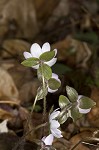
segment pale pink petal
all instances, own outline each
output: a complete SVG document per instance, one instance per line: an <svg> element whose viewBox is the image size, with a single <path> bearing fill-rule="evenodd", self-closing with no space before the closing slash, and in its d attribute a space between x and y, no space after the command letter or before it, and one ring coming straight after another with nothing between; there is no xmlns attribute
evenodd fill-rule
<svg viewBox="0 0 99 150"><path fill-rule="evenodd" d="M46 137L43 137L42 140L45 144L46 145L52 145L54 138L55 137L51 134Z"/></svg>
<svg viewBox="0 0 99 150"><path fill-rule="evenodd" d="M27 59L32 57L32 55L28 52L24 52L23 54L26 60Z"/></svg>
<svg viewBox="0 0 99 150"><path fill-rule="evenodd" d="M60 108L56 109L50 114L49 118L50 122L51 120L56 118L57 116L58 118L59 113L61 112L56 110L60 110L58 109Z"/></svg>
<svg viewBox="0 0 99 150"><path fill-rule="evenodd" d="M61 131L59 129L55 129L53 128L52 127L51 132L53 135L54 136L58 138L64 137L61 135Z"/></svg>
<svg viewBox="0 0 99 150"><path fill-rule="evenodd" d="M34 69L38 69L39 68L39 64L31 67Z"/></svg>
<svg viewBox="0 0 99 150"><path fill-rule="evenodd" d="M89 113L91 109L92 108L86 109L82 109L78 107L80 113L85 114Z"/></svg>
<svg viewBox="0 0 99 150"><path fill-rule="evenodd" d="M42 49L42 53L49 51L50 51L50 44L47 42L43 44Z"/></svg>
<svg viewBox="0 0 99 150"><path fill-rule="evenodd" d="M54 58L50 60L51 61L45 62L45 63L50 66L52 66L56 63L57 59L58 58Z"/></svg>
<svg viewBox="0 0 99 150"><path fill-rule="evenodd" d="M50 124L50 128L59 128L60 126L59 122L56 120L51 120Z"/></svg>
<svg viewBox="0 0 99 150"><path fill-rule="evenodd" d="M41 46L40 48L39 44L35 43L31 46L30 51L33 57L39 58L39 57L42 53Z"/></svg>

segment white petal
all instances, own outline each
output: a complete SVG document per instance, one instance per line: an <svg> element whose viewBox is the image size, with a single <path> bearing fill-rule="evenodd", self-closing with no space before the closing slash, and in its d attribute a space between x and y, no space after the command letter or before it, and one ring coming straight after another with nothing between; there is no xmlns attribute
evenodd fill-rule
<svg viewBox="0 0 99 150"><path fill-rule="evenodd" d="M57 80L58 79L58 75L54 73L52 73L52 78L55 78Z"/></svg>
<svg viewBox="0 0 99 150"><path fill-rule="evenodd" d="M50 122L51 120L57 118L55 117L59 117L58 116L60 112L61 111L56 111L60 108L56 109L50 114L49 118Z"/></svg>
<svg viewBox="0 0 99 150"><path fill-rule="evenodd" d="M79 100L84 96L82 95L78 95L77 103L78 102L79 104Z"/></svg>
<svg viewBox="0 0 99 150"><path fill-rule="evenodd" d="M57 59L58 58L54 58L50 60L51 61L45 62L45 63L50 66L52 66L56 63Z"/></svg>
<svg viewBox="0 0 99 150"><path fill-rule="evenodd" d="M59 79L57 74L53 73L52 74L52 78L56 79L57 81L61 83L61 80Z"/></svg>
<svg viewBox="0 0 99 150"><path fill-rule="evenodd" d="M46 145L52 145L54 138L55 137L51 134L46 137L43 137L42 140L45 144Z"/></svg>
<svg viewBox="0 0 99 150"><path fill-rule="evenodd" d="M33 57L39 58L39 57L42 53L41 47L36 43L35 43L31 46L30 51Z"/></svg>
<svg viewBox="0 0 99 150"><path fill-rule="evenodd" d="M50 124L50 128L59 128L60 126L59 122L55 120L51 120Z"/></svg>
<svg viewBox="0 0 99 150"><path fill-rule="evenodd" d="M54 49L55 53L55 54L54 58L57 54L57 49Z"/></svg>
<svg viewBox="0 0 99 150"><path fill-rule="evenodd" d="M33 57L32 56L29 52L24 52L23 54L26 59L29 58Z"/></svg>
<svg viewBox="0 0 99 150"><path fill-rule="evenodd" d="M38 69L39 68L39 64L31 67L34 69Z"/></svg>
<svg viewBox="0 0 99 150"><path fill-rule="evenodd" d="M57 91L59 89L53 90L48 87L48 91L49 93L53 93Z"/></svg>
<svg viewBox="0 0 99 150"><path fill-rule="evenodd" d="M85 114L90 112L91 108L87 109L82 109L78 107L80 113Z"/></svg>
<svg viewBox="0 0 99 150"><path fill-rule="evenodd" d="M43 44L42 49L42 53L49 51L50 51L50 44L47 42Z"/></svg>
<svg viewBox="0 0 99 150"><path fill-rule="evenodd" d="M58 129L51 129L51 132L53 135L54 136L58 138L64 137L61 135L61 131Z"/></svg>

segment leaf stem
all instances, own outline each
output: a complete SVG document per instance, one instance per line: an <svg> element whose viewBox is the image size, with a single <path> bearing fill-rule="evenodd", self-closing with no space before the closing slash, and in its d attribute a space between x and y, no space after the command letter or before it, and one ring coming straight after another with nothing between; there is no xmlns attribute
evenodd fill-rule
<svg viewBox="0 0 99 150"><path fill-rule="evenodd" d="M43 123L45 121L46 117L46 100L45 87L46 89L44 74L43 76L44 72L43 74L43 68L41 63L42 78L43 90ZM45 132L44 130L43 133Z"/></svg>

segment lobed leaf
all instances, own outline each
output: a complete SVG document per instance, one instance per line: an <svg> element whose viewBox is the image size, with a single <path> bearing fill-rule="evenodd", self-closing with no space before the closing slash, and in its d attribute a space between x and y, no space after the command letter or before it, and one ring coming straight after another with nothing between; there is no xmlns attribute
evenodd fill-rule
<svg viewBox="0 0 99 150"><path fill-rule="evenodd" d="M61 83L57 80L53 78L50 78L48 82L49 88L53 90L54 90L58 89L61 85Z"/></svg>
<svg viewBox="0 0 99 150"><path fill-rule="evenodd" d="M60 95L59 98L59 105L61 109L68 105L70 103L69 99L65 96L64 95Z"/></svg>
<svg viewBox="0 0 99 150"><path fill-rule="evenodd" d="M82 96L79 101L79 107L82 109L87 109L91 108L95 105L97 104L91 99L85 96Z"/></svg>
<svg viewBox="0 0 99 150"><path fill-rule="evenodd" d="M55 51L50 51L46 52L40 55L40 60L42 60L46 61L46 62L51 60L55 55Z"/></svg>
<svg viewBox="0 0 99 150"><path fill-rule="evenodd" d="M67 86L66 87L67 94L71 102L73 102L77 101L78 97L78 93L77 92L74 88Z"/></svg>
<svg viewBox="0 0 99 150"><path fill-rule="evenodd" d="M39 59L34 57L30 57L32 58L29 58L23 61L21 64L28 67L31 67L36 65L39 64Z"/></svg>
<svg viewBox="0 0 99 150"><path fill-rule="evenodd" d="M83 116L79 111L79 110L76 106L72 106L70 110L69 109L70 113L69 113L71 118L72 118L74 122L76 121Z"/></svg>
<svg viewBox="0 0 99 150"><path fill-rule="evenodd" d="M37 72L39 79L43 79L42 78L43 75L45 79L48 80L52 77L52 71L50 67L46 64L42 64L44 65L40 66L38 70L37 71Z"/></svg>

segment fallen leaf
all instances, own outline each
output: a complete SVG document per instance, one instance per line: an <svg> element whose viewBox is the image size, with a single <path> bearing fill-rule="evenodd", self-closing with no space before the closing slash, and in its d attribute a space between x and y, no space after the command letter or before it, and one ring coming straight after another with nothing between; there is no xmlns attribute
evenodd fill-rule
<svg viewBox="0 0 99 150"><path fill-rule="evenodd" d="M14 98L18 98L18 91L12 78L8 72L2 68L0 68L0 97L8 97L12 98L10 97Z"/></svg>
<svg viewBox="0 0 99 150"><path fill-rule="evenodd" d="M7 39L6 41L5 39L2 45L2 46L4 49L2 52L2 57L6 57L6 58L10 56L10 57L19 56L20 56L21 59L23 56L23 52L25 51L29 51L30 47L30 44L27 42L22 40L16 39Z"/></svg>
<svg viewBox="0 0 99 150"><path fill-rule="evenodd" d="M85 138L91 136L92 133L90 132L84 131L86 132L84 132L77 134L70 139L71 144L71 148L72 148L78 143L80 144L78 145L77 146L75 149L76 150L90 150L90 149L81 143L79 143L82 139L82 142Z"/></svg>
<svg viewBox="0 0 99 150"><path fill-rule="evenodd" d="M13 36L20 37L31 39L32 38L37 34L38 30L38 26L36 16L34 5L34 4L33 0L8 0L10 1L5 0L1 0L0 3L0 17L1 15L0 23L0 27L5 26L7 26L8 30L7 33L9 33L13 32ZM4 33L5 35L5 31L4 29ZM2 34L3 36L3 33Z"/></svg>
<svg viewBox="0 0 99 150"><path fill-rule="evenodd" d="M0 123L0 133L5 133L3 132L7 133L8 132L7 123L8 120L7 119L3 121Z"/></svg>
<svg viewBox="0 0 99 150"><path fill-rule="evenodd" d="M0 108L0 119L4 120L5 119L9 119L13 118L13 114L12 113Z"/></svg>
<svg viewBox="0 0 99 150"><path fill-rule="evenodd" d="M42 22L42 24L44 24L52 14L55 8L56 8L60 1L58 0L54 0L56 1L51 0L46 2L46 0L40 0L36 1L38 0L34 0L35 8L37 13L37 17L40 22Z"/></svg>

